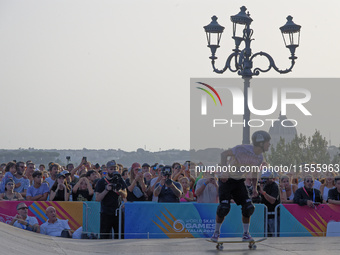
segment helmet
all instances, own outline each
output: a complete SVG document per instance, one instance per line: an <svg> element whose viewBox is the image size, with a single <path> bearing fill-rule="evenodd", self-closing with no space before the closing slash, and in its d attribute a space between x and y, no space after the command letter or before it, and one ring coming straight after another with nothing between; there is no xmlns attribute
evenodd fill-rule
<svg viewBox="0 0 340 255"><path fill-rule="evenodd" d="M259 131L257 131L253 133L252 138L252 142L254 146L260 146L260 143L263 143L269 141L271 138L270 134L268 132L261 130Z"/></svg>

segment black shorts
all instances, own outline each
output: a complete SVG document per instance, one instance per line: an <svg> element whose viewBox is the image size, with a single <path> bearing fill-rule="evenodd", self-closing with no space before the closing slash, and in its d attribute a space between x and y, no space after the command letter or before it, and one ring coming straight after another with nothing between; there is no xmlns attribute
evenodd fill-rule
<svg viewBox="0 0 340 255"><path fill-rule="evenodd" d="M233 199L237 205L243 205L252 200L249 198L249 194L244 182L244 179L237 180L233 179L229 179L225 182L223 182L219 180L219 199L220 203L224 200L228 200L229 202L232 198Z"/></svg>

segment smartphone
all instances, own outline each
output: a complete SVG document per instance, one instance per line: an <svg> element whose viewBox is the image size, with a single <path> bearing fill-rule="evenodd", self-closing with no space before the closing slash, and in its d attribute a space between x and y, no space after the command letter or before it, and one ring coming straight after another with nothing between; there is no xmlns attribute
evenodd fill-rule
<svg viewBox="0 0 340 255"><path fill-rule="evenodd" d="M87 157L83 157L83 160L86 164L87 162Z"/></svg>

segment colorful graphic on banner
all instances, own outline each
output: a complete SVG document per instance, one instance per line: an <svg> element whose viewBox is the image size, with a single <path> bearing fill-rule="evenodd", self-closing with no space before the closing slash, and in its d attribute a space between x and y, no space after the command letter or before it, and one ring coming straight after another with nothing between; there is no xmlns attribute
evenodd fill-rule
<svg viewBox="0 0 340 255"><path fill-rule="evenodd" d="M215 221L217 204L183 203L156 203L134 202L125 204L125 238L181 238L185 237L206 238L211 236L215 228ZM235 204L232 204L232 208L223 225L221 231L221 237L230 237L241 236L243 231L241 221L241 208ZM264 215L265 205L256 205L256 209L252 218L251 231L252 235L257 237L264 236Z"/></svg>
<svg viewBox="0 0 340 255"><path fill-rule="evenodd" d="M333 221L340 222L340 206L327 204L323 204L315 207L315 209L307 206L291 205L284 204L286 205L280 205L280 236L326 236L328 222Z"/></svg>
<svg viewBox="0 0 340 255"><path fill-rule="evenodd" d="M47 219L46 212L47 207L52 206L56 208L57 218L62 219L67 219L70 227L73 230L75 230L82 226L83 218L83 212L82 214L83 207L83 203L79 202L57 202L41 201L37 202L29 201L0 201L0 221L6 223L10 223L13 218L17 213L16 207L18 203L24 202L29 207L28 212L28 216L33 216L37 218L39 223L40 224L44 223Z"/></svg>

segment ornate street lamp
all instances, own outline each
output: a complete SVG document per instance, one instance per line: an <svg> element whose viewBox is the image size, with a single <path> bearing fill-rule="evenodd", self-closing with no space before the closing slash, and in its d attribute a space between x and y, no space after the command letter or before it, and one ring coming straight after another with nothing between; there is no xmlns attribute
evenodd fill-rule
<svg viewBox="0 0 340 255"><path fill-rule="evenodd" d="M245 98L244 103L244 117L245 124L243 130L243 144L250 144L250 131L248 123L250 117L250 113L247 102L248 100L248 88L250 85L250 80L253 76L257 76L262 72L267 72L272 68L281 74L289 73L295 65L295 59L298 59L295 55L295 49L299 46L301 26L294 23L291 16L287 16L287 23L280 28L285 45L290 51L291 55L289 58L291 61L291 66L287 69L281 70L276 66L272 57L267 53L261 51L254 54L253 55L250 46L252 39L253 31L250 27L251 22L253 21L249 13L246 13L246 7L242 5L240 12L237 14L230 17L233 24L233 37L235 44L233 51L228 57L224 67L221 71L215 67L216 52L220 45L221 36L224 30L224 27L218 24L216 15L212 17L212 22L208 25L204 27L206 33L208 45L211 51L211 55L210 57L213 71L219 74L223 73L228 69L232 72L237 72L244 80L244 94ZM267 69L262 69L258 67L253 69L253 59L258 56L263 56L267 58L269 62L269 65ZM239 49L242 42L244 42L245 46L242 50Z"/></svg>

